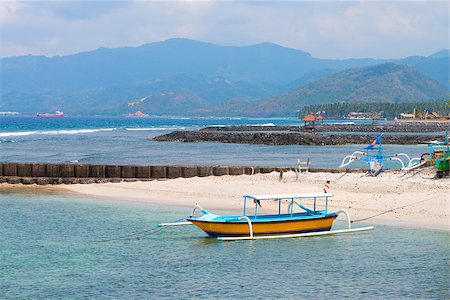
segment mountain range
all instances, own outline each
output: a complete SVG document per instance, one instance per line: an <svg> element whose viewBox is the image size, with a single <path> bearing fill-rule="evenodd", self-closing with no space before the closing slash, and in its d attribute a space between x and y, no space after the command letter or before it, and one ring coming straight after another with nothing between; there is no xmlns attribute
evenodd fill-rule
<svg viewBox="0 0 450 300"><path fill-rule="evenodd" d="M318 59L303 51L292 49L269 43L238 47L217 45L185 39L172 39L140 46L108 49L104 48L67 56L46 57L42 56L25 56L0 58L1 78L0 111L15 111L31 113L60 109L69 114L121 114L140 110L157 115L237 115L260 116L289 116L305 105L342 101L352 102L359 101L409 102L438 100L448 98L449 84L449 50L443 50L428 56L416 56L399 59Z"/></svg>

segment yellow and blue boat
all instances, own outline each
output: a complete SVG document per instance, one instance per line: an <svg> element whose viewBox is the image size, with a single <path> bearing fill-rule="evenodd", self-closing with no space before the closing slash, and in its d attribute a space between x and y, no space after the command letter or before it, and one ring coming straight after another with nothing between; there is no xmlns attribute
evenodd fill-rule
<svg viewBox="0 0 450 300"><path fill-rule="evenodd" d="M190 225L195 225L201 229L209 236L215 237L219 240L260 239L311 236L369 230L374 226L352 229L350 218L347 212L342 210L334 212L328 212L328 205L329 199L334 195L324 192L320 193L285 194L273 195L248 195L244 196L243 211L243 215L225 216L218 215L210 212L197 205L190 216L186 218L186 222L166 223L157 224L160 227L167 226ZM331 230L334 220L342 213L346 215L348 225L348 229L335 230ZM276 202L277 212L270 214L261 214L259 208L262 202L270 202ZM307 199L312 200L312 207L308 208L300 202ZM249 210L246 206L250 203L254 203L254 208ZM201 214L195 216L198 209Z"/></svg>
<svg viewBox="0 0 450 300"><path fill-rule="evenodd" d="M337 216L337 212L328 213L328 199L334 195L327 193L316 193L313 194L273 195L248 195L244 196L244 210L242 216L222 216L211 213L204 209L198 206L195 208L200 209L202 215L197 217L193 215L187 218L187 221L192 223L201 229L210 236L214 237L229 236L250 236L250 229L254 235L289 234L324 231L329 231L333 223ZM258 208L263 201L274 201L278 202L278 213L272 214L258 214ZM311 210L298 201L306 198L314 199L314 206ZM318 201L325 199L325 209L320 210L316 209ZM254 202L254 209L252 214L248 214L247 203ZM287 212L282 213L282 202L288 203L288 207ZM302 212L293 212L296 207L301 208Z"/></svg>

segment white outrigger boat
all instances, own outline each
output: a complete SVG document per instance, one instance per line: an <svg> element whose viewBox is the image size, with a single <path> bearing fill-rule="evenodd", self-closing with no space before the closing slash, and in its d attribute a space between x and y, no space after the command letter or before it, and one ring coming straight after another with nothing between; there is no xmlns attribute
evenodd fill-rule
<svg viewBox="0 0 450 300"><path fill-rule="evenodd" d="M185 222L167 223L163 223L157 224L158 227L188 225L195 225L201 229L210 236L216 238L221 241L284 238L316 236L372 230L374 226L352 228L349 214L343 210L339 210L335 212L328 212L328 199L334 195L327 193L304 193L302 194L262 195L248 195L244 196L244 208L243 215L233 216L221 216L209 212L198 205L195 206L191 216L187 217ZM271 214L258 214L258 207L262 201L273 201L278 202L277 213ZM334 221L341 214L346 215L348 229L331 230ZM313 208L306 207L298 201L308 199L313 200ZM252 201L255 205L253 213L247 214L247 206L248 200ZM325 205L324 209L318 209L317 200L325 200ZM282 213L282 202L287 202L287 209L286 213ZM198 209L203 214L199 216L194 216ZM297 207L302 210L299 212L294 212Z"/></svg>

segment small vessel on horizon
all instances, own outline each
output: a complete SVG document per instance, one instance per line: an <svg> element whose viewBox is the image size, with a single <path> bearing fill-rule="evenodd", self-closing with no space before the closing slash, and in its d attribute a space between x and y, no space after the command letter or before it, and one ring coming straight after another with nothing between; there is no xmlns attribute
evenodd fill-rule
<svg viewBox="0 0 450 300"><path fill-rule="evenodd" d="M63 117L65 116L63 112L59 111L54 112L56 113L37 113L36 116L41 117Z"/></svg>
<svg viewBox="0 0 450 300"><path fill-rule="evenodd" d="M128 114L122 116L131 117L147 117L150 115L145 113L142 112L142 111L138 111L132 114L130 114L132 113Z"/></svg>

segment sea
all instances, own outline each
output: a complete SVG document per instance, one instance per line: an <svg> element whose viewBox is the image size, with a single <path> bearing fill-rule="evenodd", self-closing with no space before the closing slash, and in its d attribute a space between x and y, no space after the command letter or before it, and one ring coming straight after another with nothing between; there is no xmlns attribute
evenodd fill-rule
<svg viewBox="0 0 450 300"><path fill-rule="evenodd" d="M94 198L41 190L34 187L12 188L2 185L0 189L0 299L234 299L241 298L266 299L449 299L449 232L376 225L375 230L353 234L293 239L218 242L193 226L157 229L156 223L177 221L189 215L192 208L167 205ZM205 126L248 125L301 125L298 119L194 118L159 117L141 118L111 117L68 117L51 119L28 116L0 116L0 161L63 162L116 164L294 166L298 159L309 159L314 167L337 167L344 156L367 145L337 146L279 146L200 143L157 142L151 137L177 130L195 130ZM387 146L385 153L405 152L412 157L427 151L426 146ZM337 228L345 226L345 222L335 222Z"/></svg>
<svg viewBox="0 0 450 300"><path fill-rule="evenodd" d="M345 156L361 150L368 145L314 146L291 145L281 146L238 144L227 144L211 142L192 143L174 142L158 142L151 139L156 136L178 130L197 130L206 126L249 125L261 125L265 126L286 125L303 126L302 121L295 118L202 118L156 117L137 118L127 117L83 117L41 118L34 116L0 116L0 162L51 162L154 165L206 165L275 166L292 167L296 165L298 160L302 162L310 161L311 167L338 167ZM426 145L384 145L385 154L405 153L411 158L419 156L428 150ZM402 167L398 161L385 162L385 169ZM357 161L348 167L366 167L365 163ZM336 120L326 120L330 123L348 123L348 121ZM369 122L364 120L350 122Z"/></svg>
<svg viewBox="0 0 450 300"><path fill-rule="evenodd" d="M76 196L23 190L21 193L4 190L0 194L0 298L5 299L303 299L449 299L449 234L444 232L377 225L375 230L358 233L306 238L223 242L210 238L195 226L175 227L157 230L154 224L174 221L191 214L191 208L111 200L92 199ZM338 228L346 223L335 222Z"/></svg>

